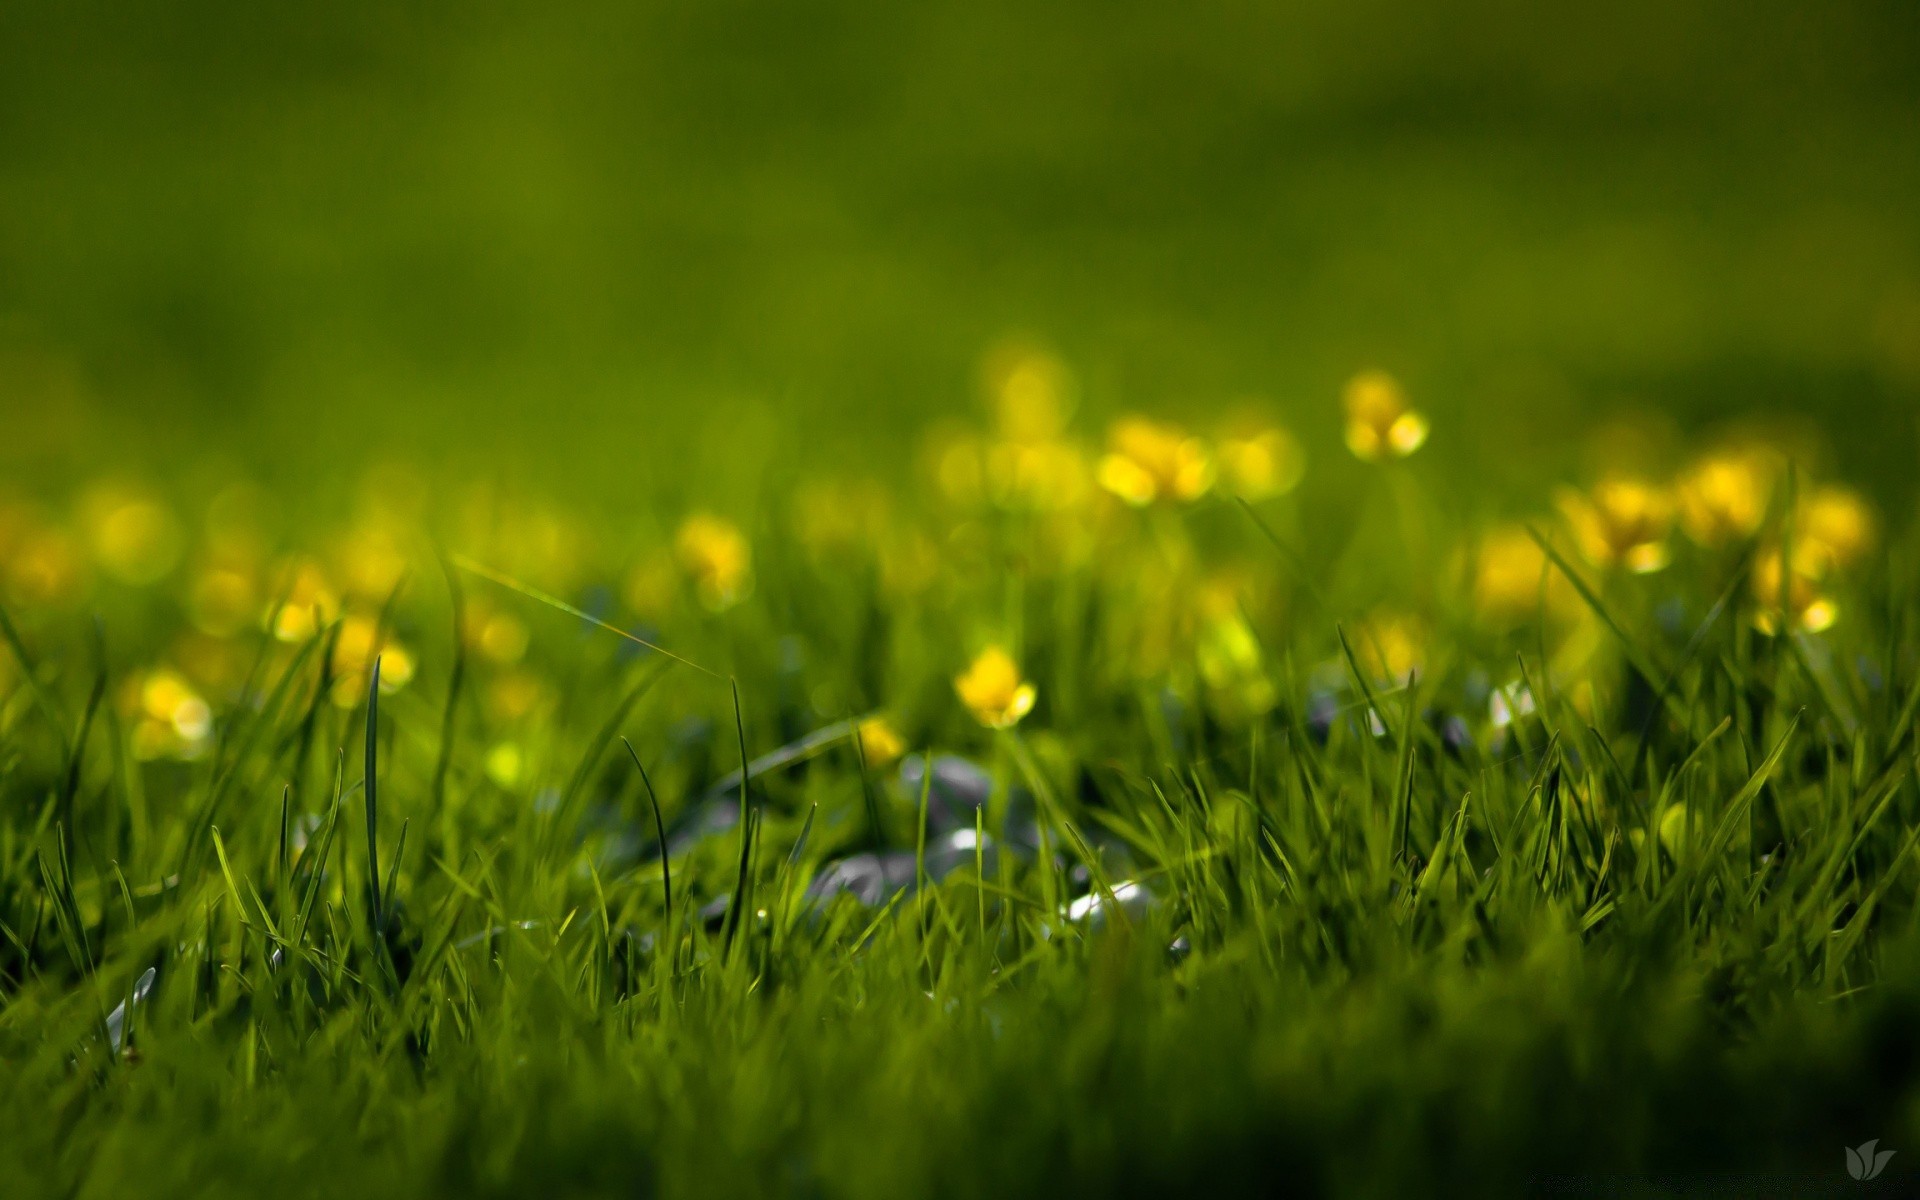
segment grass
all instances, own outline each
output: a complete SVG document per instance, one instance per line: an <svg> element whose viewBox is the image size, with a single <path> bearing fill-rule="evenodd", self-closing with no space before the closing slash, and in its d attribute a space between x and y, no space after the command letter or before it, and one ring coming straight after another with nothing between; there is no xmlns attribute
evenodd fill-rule
<svg viewBox="0 0 1920 1200"><path fill-rule="evenodd" d="M1560 1185L1582 1194L1810 1194L1843 1183L1847 1146L1920 1147L1915 759L1920 673L1909 544L1821 580L1843 617L1827 628L1802 599L1754 591L1755 561L1800 530L1791 475L1747 533L1710 547L1658 529L1671 566L1639 576L1578 552L1579 522L1536 517L1524 617L1500 619L1440 540L1476 541L1479 525L1441 503L1414 461L1375 467L1363 503L1426 511L1419 533L1303 538L1291 497L1125 506L1094 493L1053 508L909 494L851 533L809 527L798 496L751 524L751 577L731 578L725 530L638 558L624 600L605 594L621 556L520 577L551 537L465 530L450 557L417 540L376 586L315 598L296 569L259 567L267 616L206 635L193 565L134 587L109 579L9 612L0 820L0 1137L12 1195L484 1195L1527 1194ZM1033 708L953 692L973 648L1009 645ZM902 584L916 536L945 546L924 575ZM649 560L667 564L667 598L643 617ZM454 527L429 510L408 533Z"/></svg>

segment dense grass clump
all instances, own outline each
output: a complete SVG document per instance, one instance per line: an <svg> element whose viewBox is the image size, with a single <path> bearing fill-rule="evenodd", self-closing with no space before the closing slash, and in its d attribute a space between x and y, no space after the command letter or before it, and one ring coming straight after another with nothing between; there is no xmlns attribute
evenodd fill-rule
<svg viewBox="0 0 1920 1200"><path fill-rule="evenodd" d="M1050 359L1008 367L996 427L939 444L914 490L802 478L755 513L594 518L495 493L425 495L381 475L352 520L266 519L258 492L227 487L192 521L191 495L103 493L11 529L0 849L0 1136L12 1195L579 1195L1440 1194L1815 1194L1847 1183L1845 1150L1871 1139L1901 1154L1873 1186L1896 1189L1920 1143L1920 957L1915 928L1920 643L1909 558L1855 492L1813 479L1774 443L1712 445L1675 473L1633 462L1502 523L1419 472L1428 423L1384 375L1348 388L1347 447L1367 463L1342 526L1302 519L1306 448L1271 421L1205 437L1131 418L1094 454L1059 413Z"/></svg>

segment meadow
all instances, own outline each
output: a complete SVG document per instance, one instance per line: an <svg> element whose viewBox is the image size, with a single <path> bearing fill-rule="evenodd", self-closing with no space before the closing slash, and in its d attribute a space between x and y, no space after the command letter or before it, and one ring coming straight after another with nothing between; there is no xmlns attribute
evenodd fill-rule
<svg viewBox="0 0 1920 1200"><path fill-rule="evenodd" d="M777 16L739 4L240 11L200 0L162 10L7 6L0 44L0 1140L6 1196L1818 1195L1909 1190L1920 1151L1920 540L1912 478L1920 453L1920 40L1901 6L1645 5L1554 16L1481 0L1447 21L1396 2L1291 11L806 3Z"/></svg>

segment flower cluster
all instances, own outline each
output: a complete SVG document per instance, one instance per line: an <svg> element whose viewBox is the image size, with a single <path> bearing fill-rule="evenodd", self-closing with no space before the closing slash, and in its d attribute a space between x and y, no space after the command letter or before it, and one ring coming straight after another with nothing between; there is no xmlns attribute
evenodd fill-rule
<svg viewBox="0 0 1920 1200"><path fill-rule="evenodd" d="M990 354L982 378L987 420L936 436L916 493L871 480L807 475L753 521L693 507L650 529L587 523L540 500L488 487L439 495L407 471L375 470L342 519L317 529L291 524L265 490L237 484L192 506L139 482L105 481L84 489L64 511L23 499L0 502L0 601L19 611L73 610L82 603L159 604L165 630L115 693L135 757L195 759L212 747L222 715L302 652L323 668L313 698L349 711L364 703L375 661L387 695L413 688L424 658L456 639L488 738L484 774L505 788L517 786L535 769L527 727L555 712L561 692L539 604L497 584L517 580L643 642L790 616L796 589L811 588L836 612L884 605L921 623L951 681L947 710L995 731L1053 712L1011 645L1052 649L1022 626L1018 584L1089 596L1079 668L1120 687L1152 682L1202 698L1224 720L1253 720L1278 704L1276 643L1301 621L1301 562L1284 563L1226 499L1253 503L1265 538L1311 542L1289 497L1301 486L1308 460L1302 440L1258 402L1196 429L1143 413L1120 414L1092 437L1075 430L1081 391L1060 358L1024 343ZM1751 439L1711 446L1670 474L1638 463L1559 490L1531 516L1479 525L1458 540L1447 570L1402 593L1340 597L1323 628L1341 625L1349 652L1327 660L1380 685L1403 684L1434 667L1437 634L1468 626L1493 639L1536 628L1553 638L1553 668L1586 673L1597 650L1589 586L1614 596L1680 564L1729 579L1746 572L1746 617L1759 631L1822 634L1839 621L1847 577L1867 561L1880 537L1874 511L1856 491L1797 473L1779 448ZM1432 422L1393 375L1365 369L1320 403L1355 458L1391 471L1380 495L1421 507L1425 462L1401 464L1427 445ZM923 701L911 716L867 717L856 729L867 762L890 764L939 712ZM812 687L812 708L837 719L880 695L848 681ZM441 574L458 574L434 543L490 572L440 592ZM459 596L459 613L435 628L418 594ZM1503 712L1522 705L1515 682L1489 686ZM808 647L787 637L780 652L800 663Z"/></svg>

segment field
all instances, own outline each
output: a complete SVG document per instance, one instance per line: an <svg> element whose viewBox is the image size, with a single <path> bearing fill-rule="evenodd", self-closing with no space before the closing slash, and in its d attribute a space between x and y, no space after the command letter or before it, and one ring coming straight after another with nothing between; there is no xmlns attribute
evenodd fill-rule
<svg viewBox="0 0 1920 1200"><path fill-rule="evenodd" d="M1478 0L1445 19L1390 0L1335 9L804 5L177 7L0 4L0 1152L7 1196L1814 1195L1908 1192L1920 1173L1920 228L1920 24L1899 5L1651 5L1559 16Z"/></svg>

